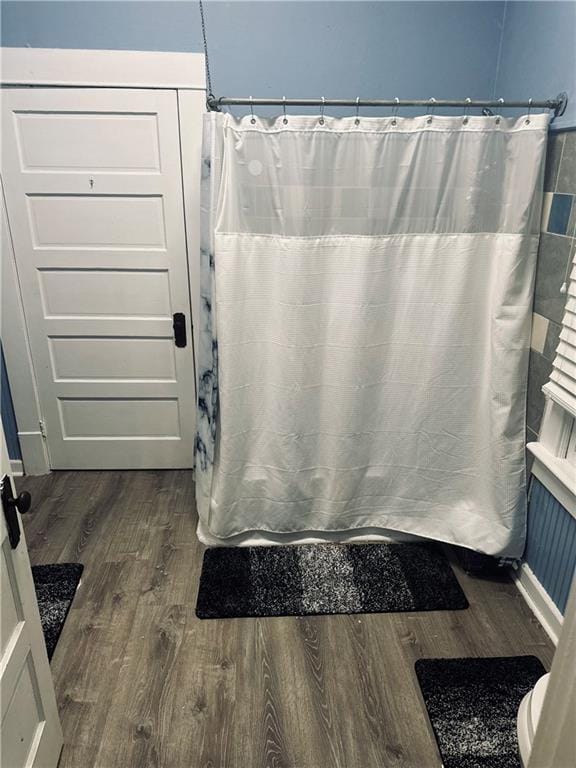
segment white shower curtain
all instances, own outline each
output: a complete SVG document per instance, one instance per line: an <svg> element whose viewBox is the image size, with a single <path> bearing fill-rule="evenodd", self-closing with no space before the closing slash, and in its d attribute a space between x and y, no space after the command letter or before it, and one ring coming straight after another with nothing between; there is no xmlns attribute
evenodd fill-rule
<svg viewBox="0 0 576 768"><path fill-rule="evenodd" d="M202 525L214 536L222 539L247 531L289 532L387 529L466 546L485 553L516 557L522 553L525 529L524 416L531 311L548 117L540 114L513 119L478 117L352 118L283 117L269 120L212 113L206 116L203 173L202 308L197 456L197 502Z"/></svg>

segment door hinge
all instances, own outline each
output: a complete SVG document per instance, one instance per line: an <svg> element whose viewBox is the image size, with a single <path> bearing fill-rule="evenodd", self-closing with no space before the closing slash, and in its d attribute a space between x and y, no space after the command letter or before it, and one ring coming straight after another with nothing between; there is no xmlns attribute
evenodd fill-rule
<svg viewBox="0 0 576 768"><path fill-rule="evenodd" d="M45 422L43 420L39 420L39 425L40 433L43 439L47 439L47 435Z"/></svg>

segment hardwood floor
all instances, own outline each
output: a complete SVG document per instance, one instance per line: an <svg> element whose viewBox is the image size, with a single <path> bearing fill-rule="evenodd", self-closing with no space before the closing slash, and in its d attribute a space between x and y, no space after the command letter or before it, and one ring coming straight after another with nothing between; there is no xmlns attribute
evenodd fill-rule
<svg viewBox="0 0 576 768"><path fill-rule="evenodd" d="M471 605L466 611L293 618L199 621L193 613L203 548L196 539L193 484L190 471L157 472L55 472L46 477L22 479L17 486L33 493L33 510L25 516L25 529L32 563L79 561L85 564L82 582L51 663L66 740L59 768L397 768L438 768L440 761L415 678L414 661L421 657L535 654L549 669L553 647L511 583L474 580L454 567Z"/></svg>

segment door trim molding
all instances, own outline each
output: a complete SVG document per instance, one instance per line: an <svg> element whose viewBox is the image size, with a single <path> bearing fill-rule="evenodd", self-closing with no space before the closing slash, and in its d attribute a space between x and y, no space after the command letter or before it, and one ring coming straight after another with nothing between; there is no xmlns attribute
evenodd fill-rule
<svg viewBox="0 0 576 768"><path fill-rule="evenodd" d="M10 86L101 87L205 90L205 73L204 54L197 53L146 51L29 48L18 48L2 47L0 51L2 84Z"/></svg>
<svg viewBox="0 0 576 768"><path fill-rule="evenodd" d="M189 285L194 346L197 351L198 315L199 309L195 294L198 290L199 237L197 223L199 203L199 174L202 113L205 108L205 75L204 54L190 53L100 50L22 48L0 48L0 75L2 85L13 86L108 88L131 88L176 90L180 135L189 139L181 145L181 166L183 190ZM3 259L2 315L5 359L8 375L12 385L12 395L25 474L48 474L51 468L46 442L38 428L42 415L33 365L8 217L2 188L0 188L0 206L2 210L2 236L8 258Z"/></svg>
<svg viewBox="0 0 576 768"><path fill-rule="evenodd" d="M3 186L0 185L0 204L2 253L2 312L1 316L2 340L8 378L10 382L12 398L24 471L28 474L37 475L50 473L50 463L44 440L39 430L39 424L42 418L36 380L32 361L16 264L6 206Z"/></svg>
<svg viewBox="0 0 576 768"><path fill-rule="evenodd" d="M48 474L51 470L49 458L44 437L40 431L35 431L27 432L19 431L18 436L23 462L23 474L30 475L41 475Z"/></svg>
<svg viewBox="0 0 576 768"><path fill-rule="evenodd" d="M188 278L189 282L195 373L196 393L198 389L197 374L198 370L197 357L199 348L200 306L200 188L199 180L200 176L203 114L206 110L205 101L205 92L185 90L177 92L180 145L180 153L183 193L183 201L186 232ZM186 137L186 141L182 141L182 137Z"/></svg>

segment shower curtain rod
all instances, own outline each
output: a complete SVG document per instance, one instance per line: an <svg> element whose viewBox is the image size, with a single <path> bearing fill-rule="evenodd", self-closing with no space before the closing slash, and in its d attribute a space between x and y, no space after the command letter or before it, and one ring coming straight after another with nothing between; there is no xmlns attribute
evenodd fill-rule
<svg viewBox="0 0 576 768"><path fill-rule="evenodd" d="M367 99L360 98L354 99L302 98L303 99L285 98L220 97L209 96L207 100L208 108L216 112L223 106L245 106L249 107L270 106L290 107L294 106L327 108L332 107L393 107L397 108L408 107L425 107L429 109L449 107L456 108L513 108L546 109L553 110L555 117L563 115L568 101L567 93L562 92L555 99L539 100L534 99L510 101L502 99L477 100L469 99Z"/></svg>

